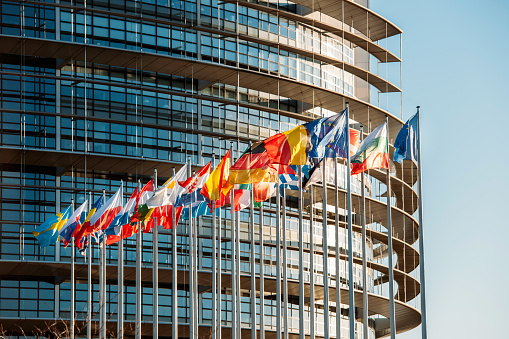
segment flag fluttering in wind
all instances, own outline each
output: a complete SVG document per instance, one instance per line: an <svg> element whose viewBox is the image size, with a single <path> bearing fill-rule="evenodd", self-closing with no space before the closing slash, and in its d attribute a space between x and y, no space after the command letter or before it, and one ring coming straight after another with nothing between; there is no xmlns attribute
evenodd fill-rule
<svg viewBox="0 0 509 339"><path fill-rule="evenodd" d="M122 187L120 187L115 194L106 201L104 205L100 208L91 216L90 220L90 224L91 232L97 232L105 230L111 223L116 215L119 213L122 208Z"/></svg>
<svg viewBox="0 0 509 339"><path fill-rule="evenodd" d="M354 129L350 129L350 157L354 155L358 152L358 150L360 143L360 131Z"/></svg>
<svg viewBox="0 0 509 339"><path fill-rule="evenodd" d="M200 192L204 196L211 201L220 199L221 193L227 194L233 186L228 181L230 170L231 162L231 158L230 151L229 149L221 161L212 172Z"/></svg>
<svg viewBox="0 0 509 339"><path fill-rule="evenodd" d="M398 134L396 139L394 143L395 150L393 156L393 161L399 163L403 160L411 160L417 162L418 153L417 152L418 125L418 112L406 122Z"/></svg>
<svg viewBox="0 0 509 339"><path fill-rule="evenodd" d="M351 157L351 175L361 173L369 169L385 168L389 169L389 149L387 129L387 123L383 123L370 133L363 141L360 145L357 153Z"/></svg>
<svg viewBox="0 0 509 339"><path fill-rule="evenodd" d="M347 136L346 134L348 130L346 123L346 110L330 117L317 119L304 125L309 133L309 137L310 149L308 155L309 159L315 159L315 164L325 157L330 158L339 157L346 158L347 152Z"/></svg>
<svg viewBox="0 0 509 339"><path fill-rule="evenodd" d="M209 163L185 181L178 183L185 189L185 193L181 197L175 206L182 206L184 209L184 219L193 218L205 215L208 213L210 200L199 192L205 187L206 183L210 177L211 163L210 161ZM191 210L191 215L189 214L189 210Z"/></svg>
<svg viewBox="0 0 509 339"><path fill-rule="evenodd" d="M276 187L277 183L275 182L262 182L258 183L254 183L252 184L253 194L255 202L262 202L267 200L274 196L276 192Z"/></svg>
<svg viewBox="0 0 509 339"><path fill-rule="evenodd" d="M299 125L288 131L281 133L279 133L263 141L266 151L271 163L285 165L305 165L307 157L306 150L308 142L308 131L304 125Z"/></svg>
<svg viewBox="0 0 509 339"><path fill-rule="evenodd" d="M85 200L85 202L73 212L69 219L63 226L59 232L63 240L66 247L67 247L70 241L75 230L80 226L82 219L85 219L84 215L88 207L88 200Z"/></svg>
<svg viewBox="0 0 509 339"><path fill-rule="evenodd" d="M104 196L101 195L95 202L93 205L84 221L76 228L72 235L75 239L75 244L82 254L86 247L87 239L86 241L86 236L91 233L90 219L95 213L99 209L104 205Z"/></svg>
<svg viewBox="0 0 509 339"><path fill-rule="evenodd" d="M274 181L275 175L277 174L277 170L271 165L271 162L264 145L263 142L254 142L241 156L230 169L229 178L229 184L249 184L254 182L269 181Z"/></svg>
<svg viewBox="0 0 509 339"><path fill-rule="evenodd" d="M63 211L58 213L54 216L47 220L38 227L32 232L38 242L40 247L47 247L57 241L59 237L59 232L64 225L68 220L72 213L72 205L70 205Z"/></svg>
<svg viewBox="0 0 509 339"><path fill-rule="evenodd" d="M109 226L104 232L107 237L106 244L109 245L127 237L132 235L132 228L133 228L130 224L131 217L133 213L136 206L136 202L138 194L138 187L136 187L129 199L122 209L115 217L112 222Z"/></svg>

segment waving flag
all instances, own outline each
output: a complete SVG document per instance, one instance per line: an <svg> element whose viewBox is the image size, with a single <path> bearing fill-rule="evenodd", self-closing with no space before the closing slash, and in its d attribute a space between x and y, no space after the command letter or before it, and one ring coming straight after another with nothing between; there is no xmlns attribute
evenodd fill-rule
<svg viewBox="0 0 509 339"><path fill-rule="evenodd" d="M157 217L157 223L163 226L164 229L169 229L173 227L173 207L185 190L177 183L186 178L186 166L183 166L176 174L176 175L165 182L139 209L137 213L133 216L132 221L141 221L144 225L144 232L147 232L154 227L154 218ZM175 225L177 225L180 217L181 208L175 208L175 217L176 215Z"/></svg>
<svg viewBox="0 0 509 339"><path fill-rule="evenodd" d="M367 137L360 145L357 153L351 157L351 161L352 175L355 174L361 173L369 169L384 168L389 169L389 150L387 130L387 124L383 123L370 133Z"/></svg>
<svg viewBox="0 0 509 339"><path fill-rule="evenodd" d="M262 202L267 200L276 194L276 182L261 182L259 183L254 183L252 184L253 194L255 202Z"/></svg>
<svg viewBox="0 0 509 339"><path fill-rule="evenodd" d="M97 232L106 229L111 223L116 215L119 213L122 208L122 198L121 194L122 188L121 186L114 195L100 208L91 216L90 221L91 232Z"/></svg>
<svg viewBox="0 0 509 339"><path fill-rule="evenodd" d="M354 129L350 129L350 156L352 156L356 154L358 150L360 143L360 131Z"/></svg>
<svg viewBox="0 0 509 339"><path fill-rule="evenodd" d="M186 180L187 181L179 182L179 185L186 189L186 193L191 193L198 189L200 189L203 187L210 175L211 166L211 162L209 162L197 172Z"/></svg>
<svg viewBox="0 0 509 339"><path fill-rule="evenodd" d="M418 127L418 112L406 122L398 134L396 139L394 143L395 150L393 156L393 161L399 163L403 160L411 160L417 163L417 149Z"/></svg>
<svg viewBox="0 0 509 339"><path fill-rule="evenodd" d="M308 141L307 129L303 125L299 125L291 130L277 134L263 141L266 151L271 163L286 165L304 165L306 162L306 149Z"/></svg>
<svg viewBox="0 0 509 339"><path fill-rule="evenodd" d="M68 221L63 226L59 232L59 235L63 238L65 246L67 247L75 230L80 226L81 219L85 219L84 215L86 212L88 205L88 200L84 200L86 201L77 209L74 212L70 217Z"/></svg>
<svg viewBox="0 0 509 339"><path fill-rule="evenodd" d="M231 163L231 159L230 150L229 150L225 155L221 161L210 175L200 192L204 196L210 201L219 199L222 191L226 195L233 186L228 182L230 170Z"/></svg>
<svg viewBox="0 0 509 339"><path fill-rule="evenodd" d="M63 211L58 213L43 223L32 232L38 242L40 247L47 247L57 241L59 236L59 232L63 226L67 221L71 215L72 211L72 204Z"/></svg>
<svg viewBox="0 0 509 339"><path fill-rule="evenodd" d="M129 199L125 205L122 209L115 217L112 222L104 232L107 236L106 244L109 245L118 241L122 238L122 239L132 235L132 230L133 228L130 224L130 219L136 205L138 194L138 187L136 187Z"/></svg>
<svg viewBox="0 0 509 339"><path fill-rule="evenodd" d="M185 217L189 217L189 210L191 210L191 217L195 217L205 215L208 209L207 206L210 202L205 196L199 193L205 185L210 176L211 164L210 162L199 171L185 181L179 183L185 190L186 193L183 194L175 206L182 207L184 208L184 212Z"/></svg>
<svg viewBox="0 0 509 339"><path fill-rule="evenodd" d="M317 119L306 124L303 126L308 130L309 136L310 149L307 156L317 162L318 162L325 157L330 158L339 157L346 158L347 152L347 134L348 128L346 122L346 110L330 117Z"/></svg>
<svg viewBox="0 0 509 339"><path fill-rule="evenodd" d="M104 205L104 197L101 195L95 202L93 205L84 221L76 228L71 237L75 237L75 243L78 249L84 251L86 243L86 235L90 234L91 232L90 219L98 209ZM84 239L85 236L85 241Z"/></svg>

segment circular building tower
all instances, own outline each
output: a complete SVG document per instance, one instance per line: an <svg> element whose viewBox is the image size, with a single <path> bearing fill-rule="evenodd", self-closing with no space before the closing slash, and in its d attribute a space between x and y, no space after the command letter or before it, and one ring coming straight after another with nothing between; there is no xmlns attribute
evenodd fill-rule
<svg viewBox="0 0 509 339"><path fill-rule="evenodd" d="M348 236L346 180L346 165L343 159L328 165L324 178L305 191L285 189L252 210L248 207L232 215L229 207L221 209L220 217L203 216L189 221L181 219L175 231L161 228L122 241L105 247L105 270L99 268L99 246L92 244L92 261L76 252L73 265L71 249L60 242L41 249L32 233L37 226L74 202L75 207L115 193L123 181L123 204L137 187L150 181L156 168L159 186L190 160L193 172L212 160L216 165L230 147L234 161L252 143L312 120L340 112L349 104L350 128L368 133L387 120L391 146L401 126L401 29L371 10L366 0L301 0L273 2L234 0L57 0L53 1L2 1L0 9L1 160L0 251L0 328L11 335L71 335L66 330L74 319L74 337L117 337L120 328L124 337L239 338L349 338L353 329L356 338L378 338L390 335L391 300L396 334L411 330L422 322L417 300L420 292L416 185L418 168L412 162L390 164L391 191L388 195L386 170L373 170L352 177L352 237ZM393 253L389 253L387 202L391 204ZM393 299L389 294L389 283L393 283ZM366 232L363 238L363 214Z"/></svg>

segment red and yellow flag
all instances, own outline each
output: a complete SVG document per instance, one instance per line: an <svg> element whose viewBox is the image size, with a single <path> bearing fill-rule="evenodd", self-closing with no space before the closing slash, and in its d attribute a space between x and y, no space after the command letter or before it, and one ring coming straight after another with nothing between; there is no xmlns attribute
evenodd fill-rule
<svg viewBox="0 0 509 339"><path fill-rule="evenodd" d="M263 141L268 156L271 162L275 164L290 165L306 165L306 148L308 141L307 129L303 125L299 125L291 130L277 134Z"/></svg>
<svg viewBox="0 0 509 339"><path fill-rule="evenodd" d="M220 199L221 193L222 191L225 196L229 192L233 185L228 182L228 180L230 173L231 159L230 151L229 149L221 161L210 175L200 192L203 195L210 201L212 201Z"/></svg>

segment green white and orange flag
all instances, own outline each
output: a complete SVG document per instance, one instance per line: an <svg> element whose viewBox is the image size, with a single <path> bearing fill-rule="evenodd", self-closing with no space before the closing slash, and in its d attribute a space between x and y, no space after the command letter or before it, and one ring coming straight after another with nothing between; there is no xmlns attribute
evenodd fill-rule
<svg viewBox="0 0 509 339"><path fill-rule="evenodd" d="M204 196L210 201L218 200L221 196L221 191L225 196L234 186L228 182L230 172L231 160L230 150L229 150L225 155L221 161L210 175L200 192Z"/></svg>
<svg viewBox="0 0 509 339"><path fill-rule="evenodd" d="M356 154L351 157L351 175L361 173L369 169L385 168L389 169L389 149L387 127L387 123L384 123L371 132L361 143Z"/></svg>
<svg viewBox="0 0 509 339"><path fill-rule="evenodd" d="M268 156L272 164L289 165L305 165L307 158L306 149L308 142L308 131L304 125L300 125L290 130L277 134L263 141Z"/></svg>

